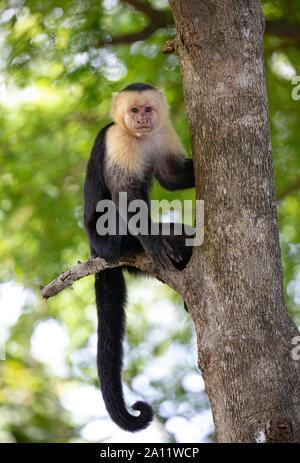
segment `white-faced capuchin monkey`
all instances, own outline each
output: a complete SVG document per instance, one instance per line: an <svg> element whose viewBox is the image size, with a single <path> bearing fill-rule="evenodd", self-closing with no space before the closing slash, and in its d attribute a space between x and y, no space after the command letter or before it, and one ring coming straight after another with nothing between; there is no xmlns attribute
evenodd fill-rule
<svg viewBox="0 0 300 463"><path fill-rule="evenodd" d="M114 96L111 110L112 122L104 127L97 135L88 164L84 188L84 222L92 257L98 256L107 259L117 259L123 256L147 252L157 265L165 268L176 267L180 270L185 267L191 255L192 247L185 247L185 237L173 234L169 236L155 235L132 235L127 225L131 215L128 211L126 226L129 232L125 235L118 234L101 236L97 233L96 224L102 213L96 212L96 204L103 199L113 200L119 214L119 192L127 192L127 203L136 199L143 200L148 204L149 214L148 220L151 225L149 197L149 188L154 177L168 190L176 190L194 187L193 159L185 159L185 152L169 120L168 105L162 92L145 83L133 83ZM113 421L124 430L134 432L146 428L153 418L152 408L145 402L136 402L131 408L140 411L139 416L133 416L126 409L123 394L121 376L123 350L122 345L125 323L126 290L122 268L118 267L99 272L95 276L96 301L98 316L98 335L97 362L100 385L104 401L108 412ZM134 273L139 273L135 269L125 268ZM117 226L122 217L117 216Z"/></svg>

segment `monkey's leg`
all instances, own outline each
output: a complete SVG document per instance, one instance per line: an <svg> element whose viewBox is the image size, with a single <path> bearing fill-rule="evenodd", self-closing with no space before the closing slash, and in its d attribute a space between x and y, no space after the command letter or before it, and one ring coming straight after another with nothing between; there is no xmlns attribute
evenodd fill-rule
<svg viewBox="0 0 300 463"><path fill-rule="evenodd" d="M192 236L192 228L187 226L182 229L182 234L179 235L175 234L175 224L173 223L167 224L159 223L159 235L153 235L153 240L163 240L169 243L173 255L170 259L173 265L179 270L181 270L185 268L192 254L192 247L185 245L185 239ZM129 234L122 238L120 255L123 256L137 255L146 252L138 239L138 238ZM132 267L125 267L129 272L136 275L143 273ZM164 226L169 225L169 233L165 234ZM185 233L190 230L190 234Z"/></svg>
<svg viewBox="0 0 300 463"><path fill-rule="evenodd" d="M186 266L191 257L192 253L193 247L189 246L186 246L186 239L193 235L192 231L193 231L192 227L185 225L183 229L182 225L182 234L175 234L175 224L173 223L167 224L170 225L170 233L167 235L164 234L163 225L166 225L160 222L160 233L171 245L174 251L175 255L180 257L179 262L171 259L174 266L179 270L183 270ZM191 234L187 234L188 231Z"/></svg>
<svg viewBox="0 0 300 463"><path fill-rule="evenodd" d="M129 234L123 237L122 236L121 249L121 256L134 256L145 252L140 242L136 237ZM131 274L138 276L144 275L144 272L134 267L128 266L125 267L125 269Z"/></svg>
<svg viewBox="0 0 300 463"><path fill-rule="evenodd" d="M192 254L193 248L192 246L186 246L185 240L193 235L192 231L193 231L192 227L185 225L185 229L183 229L183 234L179 235L175 235L174 230L174 224L170 223L170 230L171 232L168 238L174 248L178 247L180 251L182 259L179 263L172 261L175 267L180 271L184 269L187 265L190 259ZM188 312L187 306L184 300L184 309ZM189 234L186 233L189 232Z"/></svg>

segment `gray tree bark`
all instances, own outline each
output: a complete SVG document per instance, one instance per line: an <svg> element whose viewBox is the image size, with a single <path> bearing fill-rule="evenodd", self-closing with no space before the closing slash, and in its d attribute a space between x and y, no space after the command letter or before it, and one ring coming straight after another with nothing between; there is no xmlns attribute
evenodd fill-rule
<svg viewBox="0 0 300 463"><path fill-rule="evenodd" d="M221 442L300 442L300 362L292 359L292 339L300 334L288 313L284 301L275 191L274 187L268 110L264 68L263 45L264 21L259 0L169 0L175 18L177 33L174 45L181 67L195 169L197 198L205 200L205 236L203 245L195 250L189 266L182 274L177 289L184 297L197 331L199 366L202 372L214 416L216 441Z"/></svg>

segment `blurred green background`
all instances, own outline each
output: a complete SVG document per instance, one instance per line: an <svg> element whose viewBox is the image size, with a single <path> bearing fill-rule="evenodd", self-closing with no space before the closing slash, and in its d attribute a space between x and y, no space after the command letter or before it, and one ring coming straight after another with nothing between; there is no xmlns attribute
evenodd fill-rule
<svg viewBox="0 0 300 463"><path fill-rule="evenodd" d="M0 134L1 142L0 177L0 442L210 442L213 438L212 418L202 379L197 369L194 329L179 297L167 287L154 280L127 280L129 286L128 323L125 350L124 376L126 401L129 405L140 397L154 404L156 418L150 428L134 435L120 431L108 418L99 392L95 358L96 346L96 317L92 275L47 302L40 299L39 286L45 285L65 270L88 258L89 249L82 223L83 205L82 190L86 165L94 139L99 129L110 120L108 112L112 93L135 81L145 81L163 89L171 106L172 118L186 149L191 151L177 55L164 55L160 52L165 41L174 37L175 29L167 0L136 1L106 0L65 1L45 0L9 0L0 3ZM300 75L300 1L262 1L263 11L268 25L265 40L266 71L271 127L286 301L295 322L300 324L300 99L291 98L300 95L295 77ZM193 192L175 194L167 193L155 183L152 194L154 199L193 198Z"/></svg>

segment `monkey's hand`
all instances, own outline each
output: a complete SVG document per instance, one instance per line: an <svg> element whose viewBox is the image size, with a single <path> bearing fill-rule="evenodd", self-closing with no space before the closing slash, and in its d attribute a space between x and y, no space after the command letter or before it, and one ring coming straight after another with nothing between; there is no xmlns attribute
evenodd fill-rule
<svg viewBox="0 0 300 463"><path fill-rule="evenodd" d="M180 251L177 247L172 246L172 245L167 239L162 237L161 235L155 236L152 235L143 240L142 244L146 252L150 254L155 264L160 266L166 269L174 270L175 268L171 260L177 262L181 262L182 258Z"/></svg>

